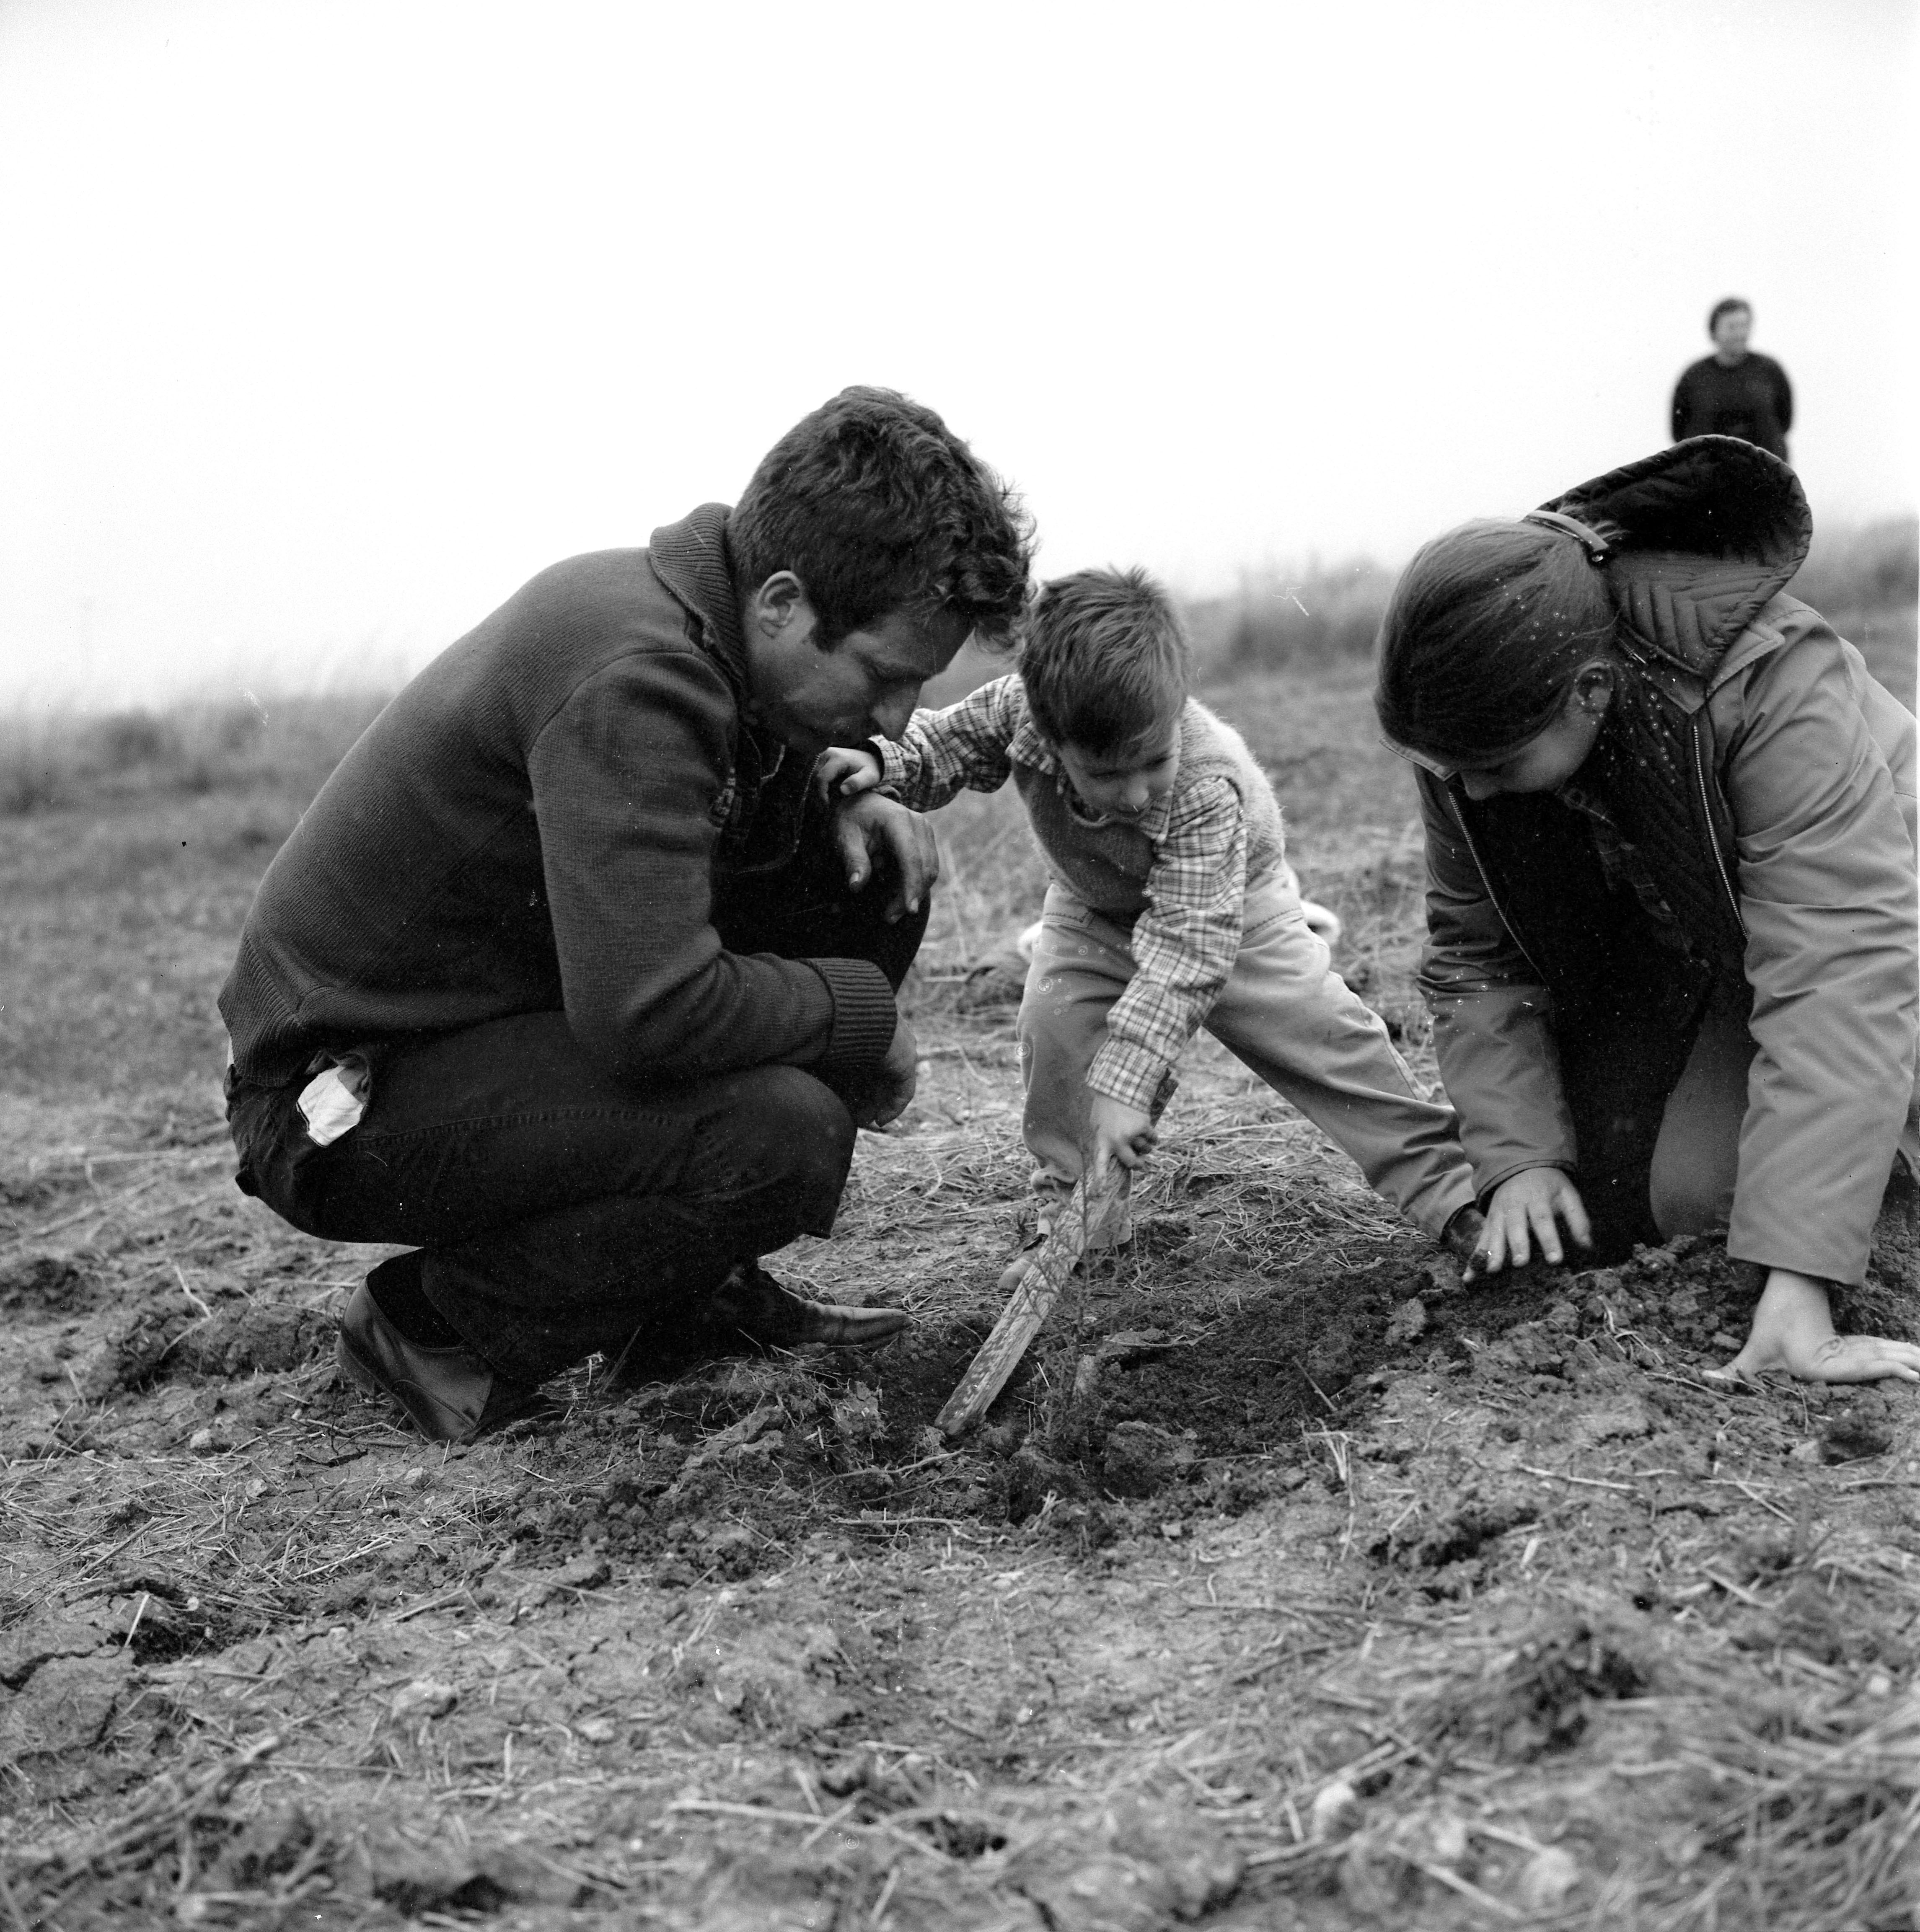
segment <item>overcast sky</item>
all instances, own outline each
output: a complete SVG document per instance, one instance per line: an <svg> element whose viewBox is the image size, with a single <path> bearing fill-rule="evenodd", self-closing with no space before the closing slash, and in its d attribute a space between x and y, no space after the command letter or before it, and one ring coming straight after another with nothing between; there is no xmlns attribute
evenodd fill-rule
<svg viewBox="0 0 1920 1932"><path fill-rule="evenodd" d="M0 704L11 707L398 677L561 556L634 543L704 500L732 500L764 448L796 418L848 382L892 384L932 405L1024 490L1041 524L1044 569L1139 561L1200 592L1268 562L1369 551L1389 562L1464 515L1514 510L1664 442L1670 392L1720 295L1754 300L1756 346L1786 362L1799 398L1792 452L1821 519L1858 520L1912 507L1916 0L1265 0L1265 4L586 4L459 0L0 0Z"/></svg>

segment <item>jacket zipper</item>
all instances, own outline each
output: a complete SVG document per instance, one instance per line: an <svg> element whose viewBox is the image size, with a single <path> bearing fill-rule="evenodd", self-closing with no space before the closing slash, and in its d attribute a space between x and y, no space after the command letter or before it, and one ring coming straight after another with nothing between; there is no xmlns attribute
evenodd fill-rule
<svg viewBox="0 0 1920 1932"><path fill-rule="evenodd" d="M1719 845L1701 753L1697 722L1689 732L1694 773L1702 812L1703 830L1713 856L1715 872L1744 942L1748 935L1742 911L1726 871L1724 858Z"/></svg>
<svg viewBox="0 0 1920 1932"><path fill-rule="evenodd" d="M1549 981L1498 899L1489 868L1479 850L1465 814L1456 806L1454 814L1478 871L1488 897L1515 945L1544 988L1548 987Z"/></svg>

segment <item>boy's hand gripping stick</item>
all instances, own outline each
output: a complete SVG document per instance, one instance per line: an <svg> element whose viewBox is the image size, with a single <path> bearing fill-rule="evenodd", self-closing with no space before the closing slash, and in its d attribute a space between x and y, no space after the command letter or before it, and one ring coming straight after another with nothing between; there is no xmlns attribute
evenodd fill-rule
<svg viewBox="0 0 1920 1932"><path fill-rule="evenodd" d="M1076 1187L1067 1205L1044 1240L1027 1256L1006 1306L937 1419L937 1426L950 1438L958 1436L980 1418L996 1399L1046 1321L1087 1245L1120 1204L1124 1170L1089 1202L1084 1181Z"/></svg>

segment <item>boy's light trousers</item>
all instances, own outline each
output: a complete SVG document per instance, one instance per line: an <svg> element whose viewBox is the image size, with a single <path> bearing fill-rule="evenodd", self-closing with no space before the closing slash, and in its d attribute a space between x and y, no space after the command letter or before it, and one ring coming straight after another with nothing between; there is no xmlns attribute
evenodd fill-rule
<svg viewBox="0 0 1920 1932"><path fill-rule="evenodd" d="M1241 945L1229 979L1204 1022L1207 1030L1357 1162L1370 1185L1418 1226L1436 1237L1454 1213L1474 1198L1470 1169L1458 1142L1452 1108L1424 1096L1379 1018L1332 969L1328 946L1306 926L1297 885L1285 873L1256 884L1246 896ZM1025 1098L1024 1126L1042 1225L1048 1224L1081 1175L1089 1130L1088 1070L1106 1036L1106 1017L1136 972L1129 932L1054 883L1046 892L1041 934L1030 966L1018 1023ZM1110 1225L1124 1239L1127 1225L1119 1216Z"/></svg>

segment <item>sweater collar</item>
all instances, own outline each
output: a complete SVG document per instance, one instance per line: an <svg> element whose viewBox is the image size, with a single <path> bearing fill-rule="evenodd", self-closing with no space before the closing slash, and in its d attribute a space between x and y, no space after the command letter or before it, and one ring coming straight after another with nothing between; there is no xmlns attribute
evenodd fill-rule
<svg viewBox="0 0 1920 1932"><path fill-rule="evenodd" d="M655 530L650 540L649 556L655 572L670 594L700 621L704 642L739 693L748 688L748 664L726 527L730 510L722 504L703 504L679 522Z"/></svg>

